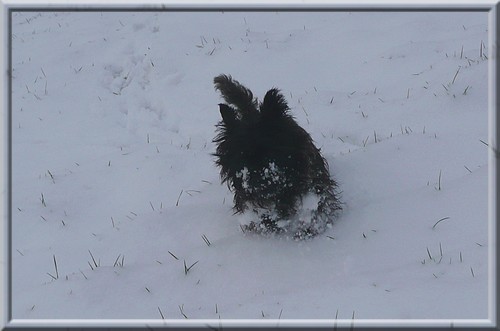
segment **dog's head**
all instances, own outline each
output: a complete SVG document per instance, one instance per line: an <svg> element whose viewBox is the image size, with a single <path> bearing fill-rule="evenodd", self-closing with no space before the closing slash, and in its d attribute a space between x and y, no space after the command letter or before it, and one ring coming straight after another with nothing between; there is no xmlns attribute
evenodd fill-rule
<svg viewBox="0 0 500 331"><path fill-rule="evenodd" d="M226 103L219 104L219 109L222 119L217 126L218 134L214 140L217 145L217 150L215 154L219 159L217 163L223 168L240 168L245 166L253 168L262 168L277 158L283 157L288 158L290 153L286 151L280 151L280 149L291 149L290 143L301 139L293 138L304 134L303 130L298 126L288 112L289 108L285 99L278 89L274 88L267 92L262 102L254 98L251 91L227 75L221 75L214 78L215 88L220 91Z"/></svg>

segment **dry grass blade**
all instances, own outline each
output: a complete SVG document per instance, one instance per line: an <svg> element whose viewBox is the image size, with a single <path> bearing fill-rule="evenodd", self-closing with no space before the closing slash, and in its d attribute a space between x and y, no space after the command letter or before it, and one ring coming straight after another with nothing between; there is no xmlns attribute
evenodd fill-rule
<svg viewBox="0 0 500 331"><path fill-rule="evenodd" d="M187 267L186 262L184 259L184 267L185 275L189 274L188 273L191 269L191 268L195 266L199 261L194 262L191 266Z"/></svg>
<svg viewBox="0 0 500 331"><path fill-rule="evenodd" d="M59 277L58 270L58 268L55 255L53 255L54 267L55 265L56 279L60 278Z"/></svg>
<svg viewBox="0 0 500 331"><path fill-rule="evenodd" d="M115 261L113 265L113 268L114 266L115 268L118 263L119 259L121 255L122 254L119 254Z"/></svg>
<svg viewBox="0 0 500 331"><path fill-rule="evenodd" d="M165 319L163 314L160 308L161 307L157 307L159 312L162 319Z"/></svg>
<svg viewBox="0 0 500 331"><path fill-rule="evenodd" d="M183 190L181 190L181 191L176 202L176 206L178 206L179 205L179 201L183 192Z"/></svg>
<svg viewBox="0 0 500 331"><path fill-rule="evenodd" d="M88 250L89 253L91 257L95 267L98 267L99 266L90 250Z"/></svg>
<svg viewBox="0 0 500 331"><path fill-rule="evenodd" d="M51 178L54 184L55 184L55 181L54 177L50 171L51 170L47 170L47 172Z"/></svg>
<svg viewBox="0 0 500 331"><path fill-rule="evenodd" d="M453 84L454 83L461 68L460 65L459 67L453 78L452 82L450 83Z"/></svg>
<svg viewBox="0 0 500 331"><path fill-rule="evenodd" d="M185 319L189 319L188 318L184 312L183 309L183 305L180 305L178 306L181 313Z"/></svg>
<svg viewBox="0 0 500 331"><path fill-rule="evenodd" d="M432 228L433 230L436 226L436 225L445 220L450 219L450 217L446 217L442 218L435 223Z"/></svg>
<svg viewBox="0 0 500 331"><path fill-rule="evenodd" d="M84 277L84 278L88 280L87 276L82 272L84 271L79 270L80 272Z"/></svg>
<svg viewBox="0 0 500 331"><path fill-rule="evenodd" d="M180 259L171 252L169 250L168 252L171 256L177 260L178 260Z"/></svg>
<svg viewBox="0 0 500 331"><path fill-rule="evenodd" d="M207 245L207 246L211 246L211 242L209 240L204 233L202 236L203 241L204 240Z"/></svg>

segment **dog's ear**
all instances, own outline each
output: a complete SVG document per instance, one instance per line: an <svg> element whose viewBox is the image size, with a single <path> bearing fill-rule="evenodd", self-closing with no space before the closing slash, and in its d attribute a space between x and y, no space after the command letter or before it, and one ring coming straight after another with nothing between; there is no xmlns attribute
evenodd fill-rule
<svg viewBox="0 0 500 331"><path fill-rule="evenodd" d="M236 110L229 106L225 104L219 104L219 108L223 121L227 128L228 127L232 127L236 124L237 120L236 115Z"/></svg>
<svg viewBox="0 0 500 331"><path fill-rule="evenodd" d="M263 116L280 117L286 115L289 108L286 101L284 97L277 88L273 88L268 91L265 96L261 105L260 106L260 110Z"/></svg>
<svg viewBox="0 0 500 331"><path fill-rule="evenodd" d="M257 109L257 99L253 97L253 95L251 91L237 81L232 79L231 75L220 75L214 78L215 89L219 90L226 103L235 106L237 110L243 114L255 113Z"/></svg>

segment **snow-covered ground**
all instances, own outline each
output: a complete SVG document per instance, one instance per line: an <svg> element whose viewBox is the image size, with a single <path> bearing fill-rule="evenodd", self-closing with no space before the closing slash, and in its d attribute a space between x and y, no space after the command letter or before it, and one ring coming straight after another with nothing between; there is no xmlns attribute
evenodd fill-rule
<svg viewBox="0 0 500 331"><path fill-rule="evenodd" d="M15 12L12 17L12 278L12 312L15 320L74 319L140 319L151 325L176 322L216 321L247 319L284 325L298 319L320 319L323 324L366 325L380 320L423 321L459 325L470 319L488 320L488 253L493 243L488 240L488 131L488 13L455 12ZM309 132L328 161L342 192L344 211L331 229L312 240L299 242L243 233L232 211L232 194L220 183L212 152L220 98L213 87L213 76L229 73L261 98L270 87L279 87L287 98L297 121Z"/></svg>

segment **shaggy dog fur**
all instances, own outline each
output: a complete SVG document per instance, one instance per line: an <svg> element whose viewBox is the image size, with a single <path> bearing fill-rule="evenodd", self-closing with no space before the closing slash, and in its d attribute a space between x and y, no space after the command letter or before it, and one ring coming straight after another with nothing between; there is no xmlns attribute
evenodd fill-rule
<svg viewBox="0 0 500 331"><path fill-rule="evenodd" d="M314 144L310 135L299 125L289 113L289 108L285 99L278 89L274 88L267 92L262 102L254 98L251 91L227 75L220 75L214 78L215 87L221 94L227 104L218 104L222 118L217 127L217 135L213 141L217 146L215 155L222 183L226 182L229 188L234 194L234 214L251 213L253 220L244 228L263 233L291 233L295 239L305 239L323 232L333 221L341 206L338 197L336 182L330 177L328 164Z"/></svg>

